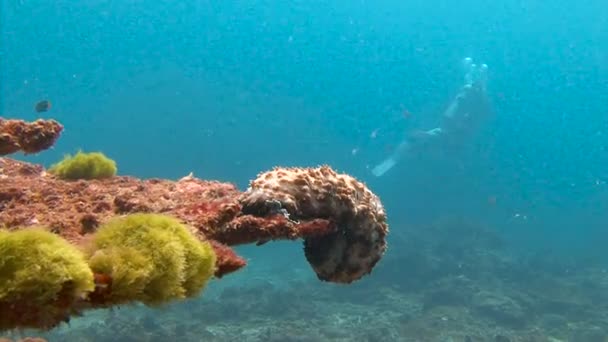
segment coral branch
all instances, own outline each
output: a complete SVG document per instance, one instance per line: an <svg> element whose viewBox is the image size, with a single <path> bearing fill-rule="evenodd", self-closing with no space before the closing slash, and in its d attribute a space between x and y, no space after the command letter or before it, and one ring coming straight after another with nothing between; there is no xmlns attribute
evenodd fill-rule
<svg viewBox="0 0 608 342"><path fill-rule="evenodd" d="M369 273L386 249L385 238L388 231L384 210L379 200L361 183L346 175L340 175L327 167L312 169L277 169L261 175L251 183L251 189L241 194L234 185L212 181L206 181L190 176L175 181L156 179L142 180L130 177L114 177L109 179L84 181L63 181L45 172L42 167L3 157L0 161L0 194L0 223L10 228L43 225L72 242L77 243L96 230L99 224L118 214L145 212L169 214L196 228L201 237L229 245L252 243L262 244L268 241L304 239L306 256L321 279L336 282L351 282ZM228 264L218 266L221 272L233 271L246 263L234 254L228 253L220 261Z"/></svg>
<svg viewBox="0 0 608 342"><path fill-rule="evenodd" d="M218 278L238 270L246 265L246 261L235 253L234 250L229 247L214 240L209 240L210 243L216 254L217 259L216 263L216 267L215 276Z"/></svg>
<svg viewBox="0 0 608 342"><path fill-rule="evenodd" d="M290 240L301 238L305 239L311 237L326 235L337 231L335 226L330 220L316 219L311 221L300 223L292 222L283 216L279 215L268 217L258 217L250 215L238 216L221 229L208 233L211 238L224 242L229 245L234 245L250 243L256 243L260 245L271 240L277 240L281 239Z"/></svg>
<svg viewBox="0 0 608 342"><path fill-rule="evenodd" d="M33 122L27 122L20 120L7 120L0 117L0 155L7 155L21 151L27 154L37 153L50 148L55 142L63 130L63 126L54 120L37 120Z"/></svg>

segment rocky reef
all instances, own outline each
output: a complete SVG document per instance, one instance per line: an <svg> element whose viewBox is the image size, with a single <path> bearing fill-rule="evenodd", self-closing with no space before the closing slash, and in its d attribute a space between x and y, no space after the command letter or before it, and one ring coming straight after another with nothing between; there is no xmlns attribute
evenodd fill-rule
<svg viewBox="0 0 608 342"><path fill-rule="evenodd" d="M112 306L115 302L112 293L120 288L122 303L148 298L155 302L150 296L175 299L183 295L165 296L145 289L160 287L149 285L160 279L179 279L176 289L189 288L185 282L207 271L203 268L187 269L183 275L173 273L167 265L188 265L193 262L191 254L162 252L160 247L167 243L178 249L203 248L196 256L213 261L213 274L218 278L242 268L246 263L230 246L254 243L260 245L272 240L304 240L306 257L321 280L340 283L351 283L370 273L385 252L388 229L385 212L379 199L362 183L347 175L337 173L328 166L313 168L277 168L259 175L243 193L232 184L198 179L191 174L176 181L117 176L101 179L64 180L47 171L44 167L4 157L0 159L0 270L0 328L51 328L88 309ZM54 120L29 122L0 119L0 153L4 155L16 152L35 153L50 148L64 128ZM147 267L145 253L164 255L155 259L147 278L135 271ZM46 270L36 258L56 258ZM45 282L38 283L36 274L51 274ZM127 291L128 284L140 284L137 291ZM121 234L121 224L129 229L129 235ZM157 217L132 217L137 214L161 215ZM44 291L36 286L49 286L54 292ZM48 250L60 250L64 253L53 253ZM126 222L114 220L127 217ZM133 269L117 267L124 264Z"/></svg>
<svg viewBox="0 0 608 342"><path fill-rule="evenodd" d="M270 341L310 342L316 341L445 342L564 342L568 341L605 342L608 334L608 275L600 265L592 265L585 261L567 261L548 254L534 255L516 254L495 230L473 221L451 218L427 225L394 227L391 237L391 253L386 255L374 270L374 275L345 287L315 280L302 264L292 260L281 267L279 261L266 269L255 265L225 279L199 299L176 303L159 313L143 306L113 311L96 311L79 324L57 329L44 336L50 340L106 341L121 340L156 341L161 340L222 342L227 341L263 342ZM283 277L272 276L279 272Z"/></svg>

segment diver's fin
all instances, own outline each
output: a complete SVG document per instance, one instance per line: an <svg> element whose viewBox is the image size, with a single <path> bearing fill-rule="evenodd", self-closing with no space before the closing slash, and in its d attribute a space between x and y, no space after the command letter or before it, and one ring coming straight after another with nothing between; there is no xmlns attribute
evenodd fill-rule
<svg viewBox="0 0 608 342"><path fill-rule="evenodd" d="M395 166L397 162L394 157L389 157L381 163L376 166L372 169L372 173L377 177L381 177L383 175Z"/></svg>

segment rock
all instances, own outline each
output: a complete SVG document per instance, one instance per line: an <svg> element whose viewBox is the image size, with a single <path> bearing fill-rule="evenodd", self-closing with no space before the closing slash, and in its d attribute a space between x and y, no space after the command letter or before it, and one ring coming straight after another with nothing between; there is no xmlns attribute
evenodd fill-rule
<svg viewBox="0 0 608 342"><path fill-rule="evenodd" d="M464 276L452 277L444 278L434 284L423 296L424 309L427 310L437 306L458 306L465 305L470 302L476 290L475 284L471 280Z"/></svg>
<svg viewBox="0 0 608 342"><path fill-rule="evenodd" d="M480 291L473 296L473 306L476 311L481 314L501 325L507 325L515 327L520 327L525 325L525 312L518 302L507 296L496 292Z"/></svg>
<svg viewBox="0 0 608 342"><path fill-rule="evenodd" d="M608 338L608 334L605 330L600 328L601 327L584 325L576 328L573 332L569 340L574 341L597 342L605 342Z"/></svg>
<svg viewBox="0 0 608 342"><path fill-rule="evenodd" d="M557 330L562 328L568 324L568 320L562 316L557 314L550 313L543 315L540 319L540 325L545 329L551 330L553 329Z"/></svg>

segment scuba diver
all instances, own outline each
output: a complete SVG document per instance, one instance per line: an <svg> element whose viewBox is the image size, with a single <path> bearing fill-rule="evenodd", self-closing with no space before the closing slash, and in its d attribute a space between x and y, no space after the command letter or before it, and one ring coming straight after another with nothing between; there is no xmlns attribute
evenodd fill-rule
<svg viewBox="0 0 608 342"><path fill-rule="evenodd" d="M372 169L372 174L379 178L391 169L406 155L439 149L443 150L456 149L466 145L484 122L490 116L492 112L486 89L488 65L484 64L478 65L473 63L473 59L466 57L464 61L465 72L464 83L459 92L449 104L443 113L439 127L428 130L417 130L407 134L406 138L398 145L391 155Z"/></svg>

